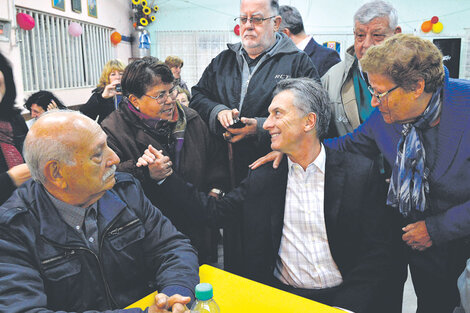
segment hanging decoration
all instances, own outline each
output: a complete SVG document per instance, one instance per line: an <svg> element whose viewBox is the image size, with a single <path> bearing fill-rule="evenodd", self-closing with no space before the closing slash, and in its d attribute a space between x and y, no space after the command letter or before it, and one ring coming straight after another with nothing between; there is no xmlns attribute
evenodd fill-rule
<svg viewBox="0 0 470 313"><path fill-rule="evenodd" d="M141 26L145 27L156 20L155 13L159 10L159 6L155 5L155 0L150 1L151 5L145 0L131 0L132 4L133 18L133 24L134 28Z"/></svg>
<svg viewBox="0 0 470 313"><path fill-rule="evenodd" d="M110 37L111 42L115 45L119 44L121 42L122 38L121 34L118 32L116 31L112 33Z"/></svg>
<svg viewBox="0 0 470 313"><path fill-rule="evenodd" d="M82 34L83 30L80 24L75 22L71 22L69 25L68 30L68 32L71 36L76 37L80 36Z"/></svg>
<svg viewBox="0 0 470 313"><path fill-rule="evenodd" d="M235 25L234 30L233 30L236 36L240 36L240 25L236 24L238 25Z"/></svg>
<svg viewBox="0 0 470 313"><path fill-rule="evenodd" d="M443 28L443 24L440 22L438 17L437 16L433 16L430 20L424 21L421 26L421 30L425 33L427 33L431 31L431 29L434 33L438 33L442 32Z"/></svg>
<svg viewBox="0 0 470 313"><path fill-rule="evenodd" d="M21 28L25 30L29 30L33 29L35 25L35 21L33 17L31 15L24 13L18 13L16 16L17 23L19 26Z"/></svg>

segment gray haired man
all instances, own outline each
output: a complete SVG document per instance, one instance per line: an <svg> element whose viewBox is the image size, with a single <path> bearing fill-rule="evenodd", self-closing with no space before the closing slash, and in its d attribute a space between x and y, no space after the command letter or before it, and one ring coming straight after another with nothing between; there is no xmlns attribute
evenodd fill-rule
<svg viewBox="0 0 470 313"><path fill-rule="evenodd" d="M157 301L145 313L184 312L199 278L197 256L188 239L176 230L169 220L145 197L139 183L130 174L114 172L120 160L114 151L107 146L106 135L96 122L77 112L62 110L43 114L29 131L24 144L24 155L33 178L17 189L11 198L0 207L0 312L85 312L123 312L123 308L158 289ZM132 312L142 312L139 308Z"/></svg>
<svg viewBox="0 0 470 313"><path fill-rule="evenodd" d="M351 132L369 117L373 110L370 104L371 100L371 95L367 88L368 84L367 78L362 71L360 67L359 61L365 53L369 47L383 43L385 39L397 33L401 33L401 29L398 25L398 16L396 11L391 4L384 1L379 0L366 3L360 7L354 16L354 46L349 47L345 54L345 59L331 68L321 79L323 85L328 92L330 99L333 112L333 125L337 130L329 135L337 135L341 136Z"/></svg>
<svg viewBox="0 0 470 313"><path fill-rule="evenodd" d="M269 163L250 173L241 185L220 199L210 197L187 184L175 175L170 175L160 186L180 208L188 208L185 214L196 223L207 223L218 226L233 223L239 224L242 232L242 257L241 275L310 299L356 312L381 312L383 289L389 281L392 258L388 237L387 212L378 195L379 183L378 173L374 161L355 155L328 149L320 143L328 129L330 114L327 94L320 84L306 78L285 79L278 83L269 109L269 115L263 126L271 135L271 149L287 154L276 171Z"/></svg>

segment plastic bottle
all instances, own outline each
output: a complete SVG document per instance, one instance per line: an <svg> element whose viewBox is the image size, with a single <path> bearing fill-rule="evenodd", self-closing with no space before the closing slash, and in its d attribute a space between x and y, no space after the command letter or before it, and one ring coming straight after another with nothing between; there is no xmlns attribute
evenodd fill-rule
<svg viewBox="0 0 470 313"><path fill-rule="evenodd" d="M191 308L191 313L220 313L220 310L217 304L213 299L213 289L211 284L207 283L201 283L196 286L195 290L196 300L193 304Z"/></svg>

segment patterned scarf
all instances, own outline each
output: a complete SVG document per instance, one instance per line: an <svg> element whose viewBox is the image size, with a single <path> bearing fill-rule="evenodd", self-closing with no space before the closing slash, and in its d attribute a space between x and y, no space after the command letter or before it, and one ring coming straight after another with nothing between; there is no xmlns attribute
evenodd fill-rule
<svg viewBox="0 0 470 313"><path fill-rule="evenodd" d="M429 187L428 180L429 170L425 165L425 150L422 141L422 131L429 128L436 122L440 115L441 109L441 88L434 93L424 113L412 123L403 124L402 137L398 144L396 161L393 170L387 198L387 205L394 207L398 207L401 214L406 218L413 209L423 213L426 208L426 196L429 192Z"/></svg>
<svg viewBox="0 0 470 313"><path fill-rule="evenodd" d="M0 149L6 162L7 167L10 169L15 166L24 163L24 161L20 153L14 144L14 139L13 131L12 127L10 123L6 121L0 121Z"/></svg>
<svg viewBox="0 0 470 313"><path fill-rule="evenodd" d="M186 116L179 102L176 102L176 106L177 110L174 110L173 116L170 121L157 118L152 118L144 114L134 107L128 99L124 99L123 101L127 101L127 105L129 110L139 117L145 125L149 127L161 140L161 144L166 147L175 166L175 170L179 170L182 149L184 141L184 135L187 124Z"/></svg>

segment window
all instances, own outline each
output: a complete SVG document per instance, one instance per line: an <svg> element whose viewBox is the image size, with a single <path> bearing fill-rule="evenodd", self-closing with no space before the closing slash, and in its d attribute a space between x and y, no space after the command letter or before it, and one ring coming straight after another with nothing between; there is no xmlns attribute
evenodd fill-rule
<svg viewBox="0 0 470 313"><path fill-rule="evenodd" d="M21 8L17 8L17 13L27 13L35 19L36 25L32 30L26 31L18 28L17 37L21 58L23 83L25 92L31 92L43 89L49 90L88 87L95 86L98 82L104 64L114 56L109 38L112 29L88 23L78 22L83 28L82 36L71 37L68 32L68 26L73 20L53 15Z"/></svg>
<svg viewBox="0 0 470 313"><path fill-rule="evenodd" d="M214 57L227 48L227 43L232 41L236 42L240 41L239 37L234 37L233 32L231 31L156 31L157 53L157 57L163 62L167 56L172 55L180 57L184 63L181 76L183 80L187 82L189 89L198 82L204 71Z"/></svg>

